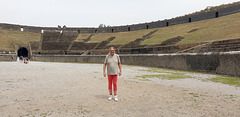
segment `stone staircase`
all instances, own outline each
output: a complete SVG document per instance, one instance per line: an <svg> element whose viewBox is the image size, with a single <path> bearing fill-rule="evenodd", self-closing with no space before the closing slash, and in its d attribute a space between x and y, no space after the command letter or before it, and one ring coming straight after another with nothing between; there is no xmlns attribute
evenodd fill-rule
<svg viewBox="0 0 240 117"><path fill-rule="evenodd" d="M98 49L106 49L107 47L108 42L109 43L117 37L111 37L106 40L99 43L93 48L90 50L85 51L82 55L87 55L91 53L91 51Z"/></svg>
<svg viewBox="0 0 240 117"><path fill-rule="evenodd" d="M91 40L91 37L95 34L93 34L89 35L90 36L86 39L83 39L84 42L87 42Z"/></svg>
<svg viewBox="0 0 240 117"><path fill-rule="evenodd" d="M111 37L106 40L99 43L94 49L107 49L109 47L107 45L113 40L117 37Z"/></svg>

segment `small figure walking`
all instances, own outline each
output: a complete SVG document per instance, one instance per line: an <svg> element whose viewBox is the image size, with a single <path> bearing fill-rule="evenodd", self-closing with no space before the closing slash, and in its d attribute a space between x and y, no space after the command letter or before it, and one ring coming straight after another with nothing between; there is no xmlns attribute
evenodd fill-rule
<svg viewBox="0 0 240 117"><path fill-rule="evenodd" d="M106 57L104 63L103 69L103 73L104 77L106 77L106 73L105 70L107 65L108 84L108 87L110 96L109 96L108 100L112 100L113 96L112 95L112 86L113 84L114 92L114 100L117 101L118 101L117 94L117 85L118 73L120 77L122 73L121 62L120 64L120 59L119 55L115 54L115 51L113 47L111 47L109 51L109 53Z"/></svg>
<svg viewBox="0 0 240 117"><path fill-rule="evenodd" d="M19 62L19 56L17 56L17 62Z"/></svg>
<svg viewBox="0 0 240 117"><path fill-rule="evenodd" d="M24 56L20 56L20 62L22 63L24 58L22 57Z"/></svg>
<svg viewBox="0 0 240 117"><path fill-rule="evenodd" d="M27 57L24 59L24 63L27 64L29 63L29 59Z"/></svg>

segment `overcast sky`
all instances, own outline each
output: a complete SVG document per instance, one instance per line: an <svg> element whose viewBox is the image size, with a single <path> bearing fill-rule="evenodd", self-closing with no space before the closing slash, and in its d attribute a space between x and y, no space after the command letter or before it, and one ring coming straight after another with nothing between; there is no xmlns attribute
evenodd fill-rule
<svg viewBox="0 0 240 117"><path fill-rule="evenodd" d="M102 24L113 26L127 25L154 21L168 19L202 10L209 6L216 6L230 3L235 2L240 0L0 0L0 23L7 23L24 25L37 26L57 27L57 25L71 27L97 27Z"/></svg>

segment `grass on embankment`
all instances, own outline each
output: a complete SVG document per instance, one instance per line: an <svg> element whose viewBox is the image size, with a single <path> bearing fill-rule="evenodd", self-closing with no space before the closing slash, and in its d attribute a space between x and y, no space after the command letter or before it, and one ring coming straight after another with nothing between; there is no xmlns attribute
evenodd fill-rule
<svg viewBox="0 0 240 117"><path fill-rule="evenodd" d="M88 43L98 43L102 41L106 40L111 37L117 37L108 44L110 45L123 45L142 37L142 36L147 34L152 31L158 29L158 31L153 34L151 38L146 40L141 43L143 45L150 45L159 44L168 39L179 36L181 36L185 38L177 44L186 44L202 42L213 41L227 39L240 38L239 28L240 24L239 16L240 18L240 13L236 13L238 14L234 14L206 20L201 21L182 24L165 27L161 28L149 29L134 31L123 32L113 33L94 33L91 39ZM26 32L16 31L0 30L0 49L14 49L14 45L20 45L27 44L31 41L40 41L41 34L37 33ZM75 41L83 41L83 39L86 39L92 34L88 33L86 34L80 33ZM187 33L192 30L194 32Z"/></svg>
<svg viewBox="0 0 240 117"><path fill-rule="evenodd" d="M82 39L86 39L92 34L88 33L84 34L83 32L83 34L79 34L77 38L76 37L75 42L83 42L84 40Z"/></svg>
<svg viewBox="0 0 240 117"><path fill-rule="evenodd" d="M211 19L195 22L188 23L170 26L168 27L160 28L157 32L153 34L151 39L146 40L140 44L149 44L147 45L159 44L164 41L171 38L179 36L186 38L181 41L177 44L186 44L202 42L213 41L227 39L239 38L240 36L239 30L240 24L240 13L236 13L238 14L235 14L224 16L217 18ZM190 33L187 33L192 30L194 29L197 30Z"/></svg>
<svg viewBox="0 0 240 117"><path fill-rule="evenodd" d="M157 32L153 34L151 38L146 40L141 43L143 45L149 45L160 44L164 41L178 36L185 38L177 44L188 44L193 43L204 42L220 40L227 39L240 38L239 27L240 27L240 23L239 16L240 18L240 13L236 13L238 14L234 14L211 19L188 23L159 28L134 31L123 32L113 33L94 33L92 38L91 39L88 43L98 43L102 41L104 41L111 37L116 37L114 40L109 43L109 45L120 45L128 43L142 37L142 36L147 34L152 31L158 29L158 31ZM77 40L85 39L91 34L80 34ZM189 34L189 31L193 31L191 32Z"/></svg>
<svg viewBox="0 0 240 117"><path fill-rule="evenodd" d="M94 35L88 43L98 43L102 41L104 41L111 37L117 37L114 40L109 43L109 45L120 45L128 43L137 39L138 38L142 38L143 35L145 35L154 30L155 29L151 29L147 30L143 30L135 31L126 32L110 33L98 33L94 34Z"/></svg>
<svg viewBox="0 0 240 117"><path fill-rule="evenodd" d="M0 49L7 49L12 50L14 49L14 45L26 45L31 41L40 41L41 36L42 35L38 33L26 32L16 31L4 30L0 30Z"/></svg>

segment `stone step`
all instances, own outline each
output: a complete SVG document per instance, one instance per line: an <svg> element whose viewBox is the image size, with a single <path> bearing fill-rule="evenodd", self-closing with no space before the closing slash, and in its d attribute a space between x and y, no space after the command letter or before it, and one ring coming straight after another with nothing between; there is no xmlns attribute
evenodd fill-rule
<svg viewBox="0 0 240 117"><path fill-rule="evenodd" d="M215 46L211 46L207 48L220 48L233 47L240 47L240 45L219 45Z"/></svg>

